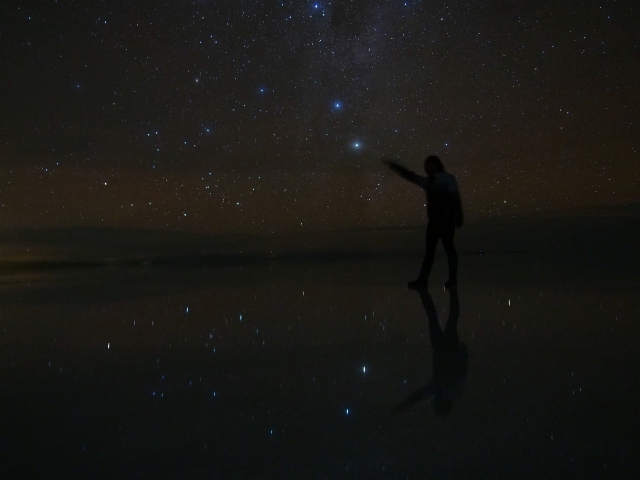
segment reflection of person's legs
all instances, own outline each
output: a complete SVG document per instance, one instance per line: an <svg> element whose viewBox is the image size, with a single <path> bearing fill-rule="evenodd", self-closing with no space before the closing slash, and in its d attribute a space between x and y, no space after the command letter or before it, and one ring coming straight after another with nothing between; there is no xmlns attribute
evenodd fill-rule
<svg viewBox="0 0 640 480"><path fill-rule="evenodd" d="M427 315L428 321L428 326L430 335L430 339L432 347L435 350L439 349L445 342L445 336L441 329L437 315L437 312L431 296L428 291L425 289L419 292L423 306Z"/></svg>
<svg viewBox="0 0 640 480"><path fill-rule="evenodd" d="M450 308L449 317L446 324L445 329L445 335L451 345L459 345L459 340L457 330L457 324L460 312L459 302L458 297L457 288L453 288L449 290L450 294Z"/></svg>
<svg viewBox="0 0 640 480"><path fill-rule="evenodd" d="M426 280L429 276L434 260L437 242L440 236L439 230L434 223L429 222L427 225L426 234L426 245L425 254L420 273L419 278Z"/></svg>
<svg viewBox="0 0 640 480"><path fill-rule="evenodd" d="M447 255L449 270L449 282L455 284L457 280L457 270L458 262L457 253L454 246L453 240L455 232L455 225L451 224L442 229L442 243Z"/></svg>

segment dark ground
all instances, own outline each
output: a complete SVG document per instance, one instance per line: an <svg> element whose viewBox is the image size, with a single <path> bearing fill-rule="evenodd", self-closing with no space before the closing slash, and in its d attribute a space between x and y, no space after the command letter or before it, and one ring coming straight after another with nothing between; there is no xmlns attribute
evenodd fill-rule
<svg viewBox="0 0 640 480"><path fill-rule="evenodd" d="M206 237L197 235L98 230L1 232L0 239L4 261L0 275L0 477L5 478L146 478L150 477L217 478L632 478L640 475L640 341L640 215L637 208L614 208L553 217L501 218L470 222L457 235L460 264L458 336L468 349L468 374L448 416L435 415L431 396L398 413L395 407L431 379L433 365L426 316L418 294L405 288L420 268L424 230L418 228L291 235L268 240L257 237ZM448 316L449 294L443 290L446 260L439 249L430 289L442 325Z"/></svg>

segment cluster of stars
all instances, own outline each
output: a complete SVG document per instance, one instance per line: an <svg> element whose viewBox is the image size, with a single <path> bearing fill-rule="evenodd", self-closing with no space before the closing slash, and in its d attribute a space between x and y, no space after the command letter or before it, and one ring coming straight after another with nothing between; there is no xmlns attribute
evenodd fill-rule
<svg viewBox="0 0 640 480"><path fill-rule="evenodd" d="M170 3L157 8L140 3L132 10L100 4L89 10L65 2L7 6L1 51L9 66L0 99L7 113L0 117L0 154L26 169L62 159L68 164L92 157L91 167L104 176L121 169L131 172L163 170L182 174L208 170L240 176L250 172L303 176L309 172L381 172L380 157L390 155L418 170L425 154L441 154L448 169L458 176L468 208L483 214L500 214L509 208L538 209L638 201L637 189L603 185L603 178L624 179L640 186L637 162L640 135L634 113L637 109L633 81L639 68L632 56L637 44L631 23L632 13L624 2L607 5L567 5L567 15L560 23L552 6L540 3L530 9L444 2L368 2L337 0L328 2L194 2L185 6ZM533 183L556 192L531 201ZM218 205L244 206L244 201L227 199L241 194L228 191ZM47 187L31 196L42 200L51 189L63 196L65 189ZM291 204L273 204L279 216L290 210ZM324 229L330 222L323 222L294 222ZM200 195L194 183L190 197ZM43 209L34 207L31 218Z"/></svg>

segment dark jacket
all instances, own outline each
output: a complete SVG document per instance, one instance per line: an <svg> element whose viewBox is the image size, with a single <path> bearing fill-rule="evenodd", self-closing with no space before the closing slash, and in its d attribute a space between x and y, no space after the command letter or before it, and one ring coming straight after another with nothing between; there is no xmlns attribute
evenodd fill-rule
<svg viewBox="0 0 640 480"><path fill-rule="evenodd" d="M422 176L417 174L394 162L389 163L390 168L407 180L421 187L425 192L427 199L427 215L429 220L438 223L447 223L454 222L459 228L463 222L463 215L460 195L456 179L452 174L445 172L439 172L432 176Z"/></svg>

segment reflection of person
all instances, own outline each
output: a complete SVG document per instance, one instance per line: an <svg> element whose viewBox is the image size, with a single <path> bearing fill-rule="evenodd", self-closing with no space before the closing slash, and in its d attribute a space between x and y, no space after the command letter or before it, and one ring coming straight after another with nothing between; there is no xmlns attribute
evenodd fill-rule
<svg viewBox="0 0 640 480"><path fill-rule="evenodd" d="M463 223L463 216L459 191L455 177L445 171L442 163L438 156L427 156L424 166L427 176L421 176L390 160L383 160L384 164L403 178L421 187L426 192L428 222L426 232L426 248L424 260L418 278L409 284L410 287L415 285L426 284L433 264L437 242L440 238L447 255L449 270L449 278L445 284L446 287L456 286L457 282L457 268L458 260L453 241L456 228L460 228Z"/></svg>
<svg viewBox="0 0 640 480"><path fill-rule="evenodd" d="M408 396L397 409L400 411L404 410L423 399L433 395L433 408L435 413L440 416L446 416L451 410L454 399L461 395L466 380L468 363L468 351L466 346L460 342L457 331L457 324L460 312L457 288L450 288L450 313L444 331L441 329L433 301L426 287L415 287L416 291L420 294L423 306L427 314L430 338L433 351L433 374L431 382Z"/></svg>

